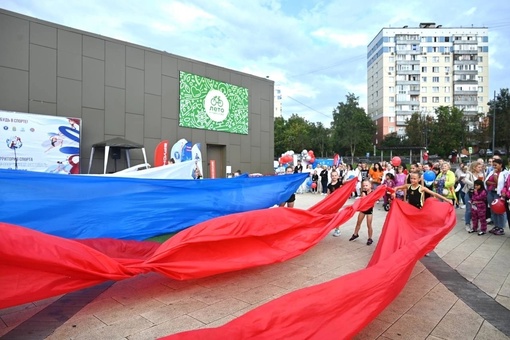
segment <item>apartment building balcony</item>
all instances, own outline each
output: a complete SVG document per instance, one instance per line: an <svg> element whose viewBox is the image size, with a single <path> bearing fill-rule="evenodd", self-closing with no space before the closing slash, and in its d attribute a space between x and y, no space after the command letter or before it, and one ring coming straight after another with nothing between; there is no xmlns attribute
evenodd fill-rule
<svg viewBox="0 0 510 340"><path fill-rule="evenodd" d="M397 68L396 73L398 75L412 75L416 77L420 77L420 71L416 70L398 70Z"/></svg>
<svg viewBox="0 0 510 340"><path fill-rule="evenodd" d="M399 65L420 65L420 61L418 60L396 60L396 64Z"/></svg>
<svg viewBox="0 0 510 340"><path fill-rule="evenodd" d="M395 38L396 43L399 44L420 44L420 39L419 37L415 38L411 38L407 36L402 36L396 35Z"/></svg>
<svg viewBox="0 0 510 340"><path fill-rule="evenodd" d="M455 70L453 71L453 75L476 75L478 74L478 70L474 69L476 70Z"/></svg>
<svg viewBox="0 0 510 340"><path fill-rule="evenodd" d="M463 49L455 48L459 46L454 46L453 51L454 54L478 54L478 50L476 49Z"/></svg>
<svg viewBox="0 0 510 340"><path fill-rule="evenodd" d="M397 85L418 85L420 84L420 80L418 79L414 79L416 80L396 80L395 83Z"/></svg>
<svg viewBox="0 0 510 340"><path fill-rule="evenodd" d="M471 95L477 95L478 93L478 91L476 90L454 90L453 93L455 95L463 95L467 96Z"/></svg>
<svg viewBox="0 0 510 340"><path fill-rule="evenodd" d="M456 65L477 65L478 63L478 61L476 57L475 59L469 60L454 60L453 63L454 67Z"/></svg>
<svg viewBox="0 0 510 340"><path fill-rule="evenodd" d="M459 100L454 100L453 104L454 106L467 105L477 105L478 102L477 101L473 101L468 99L457 99ZM475 110L476 112L476 109Z"/></svg>
<svg viewBox="0 0 510 340"><path fill-rule="evenodd" d="M475 39L469 40L465 40L459 39L461 40L455 40L454 38L453 43L455 45L474 45L478 44L477 40Z"/></svg>
<svg viewBox="0 0 510 340"><path fill-rule="evenodd" d="M454 85L461 84L476 84L477 86L478 82L478 81L474 79L471 79L467 80L454 80L453 83Z"/></svg>
<svg viewBox="0 0 510 340"><path fill-rule="evenodd" d="M409 92L410 95L420 95L420 90L419 88L417 89L410 89Z"/></svg>

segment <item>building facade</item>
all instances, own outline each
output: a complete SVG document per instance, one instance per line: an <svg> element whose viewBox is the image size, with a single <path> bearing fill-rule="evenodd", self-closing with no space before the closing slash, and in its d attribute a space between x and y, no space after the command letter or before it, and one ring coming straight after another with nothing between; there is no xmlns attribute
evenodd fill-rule
<svg viewBox="0 0 510 340"><path fill-rule="evenodd" d="M367 112L377 126L377 134L374 141L377 145L388 133L405 134L406 121L413 113L418 112L424 115L434 116L435 109L441 106L453 106L462 109L472 128L478 113L486 113L488 109L489 93L488 28L446 28L434 23L421 23L419 27L383 28L367 47Z"/></svg>
<svg viewBox="0 0 510 340"><path fill-rule="evenodd" d="M183 138L195 144L200 142L203 161L204 175L208 178L210 160L215 160L217 177L225 177L227 165L234 170L240 169L244 172L273 173L274 147L274 81L267 79L118 40L78 30L0 9L0 110L78 118L82 118L80 164L82 173L86 172L92 144L117 137L121 137L145 146L150 164L154 158L154 151L160 140L168 140L172 144ZM248 93L247 106L247 129L242 134L210 130L203 124L204 128L183 127L180 121L181 102L180 95L183 74L190 74L244 89ZM92 168L92 173L102 173L102 154L95 152L96 166ZM142 152L131 155L133 164L143 163ZM0 153L9 149L1 148ZM6 131L0 130L0 136ZM170 50L172 42L168 42Z"/></svg>

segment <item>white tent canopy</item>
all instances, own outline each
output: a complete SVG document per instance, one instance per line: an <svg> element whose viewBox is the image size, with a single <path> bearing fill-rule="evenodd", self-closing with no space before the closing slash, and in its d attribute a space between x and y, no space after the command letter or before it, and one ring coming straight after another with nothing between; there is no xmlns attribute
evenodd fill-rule
<svg viewBox="0 0 510 340"><path fill-rule="evenodd" d="M104 148L104 174L106 174L110 150L112 148L117 148L121 150L125 150L126 160L128 169L130 166L131 168L129 150L134 149L141 149L142 153L143 153L144 163L148 163L145 149L143 145L118 137L112 139L97 143L92 145L91 153L90 158L88 172L90 175L94 153L96 148Z"/></svg>

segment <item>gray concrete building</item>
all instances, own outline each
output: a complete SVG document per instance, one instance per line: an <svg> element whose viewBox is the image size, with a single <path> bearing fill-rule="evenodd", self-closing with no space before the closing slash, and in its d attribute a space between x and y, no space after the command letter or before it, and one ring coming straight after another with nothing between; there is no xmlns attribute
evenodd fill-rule
<svg viewBox="0 0 510 340"><path fill-rule="evenodd" d="M211 160L215 160L217 177L225 177L227 166L231 166L233 171L268 173L273 172L274 146L274 81L145 47L44 21L12 12L0 9L0 110L8 111L81 118L81 172L85 174L89 162L91 145L117 136L144 145L147 151L149 162L152 163L155 148L161 140L168 139L171 145L181 138L201 144L205 178L210 176L208 165ZM180 76L183 72L244 88L248 92L247 134L216 131L200 128L183 127L179 121L181 105L180 100ZM103 154L95 152L93 173L101 173ZM142 153L132 152L131 164L143 163ZM173 42L169 41L169 51Z"/></svg>

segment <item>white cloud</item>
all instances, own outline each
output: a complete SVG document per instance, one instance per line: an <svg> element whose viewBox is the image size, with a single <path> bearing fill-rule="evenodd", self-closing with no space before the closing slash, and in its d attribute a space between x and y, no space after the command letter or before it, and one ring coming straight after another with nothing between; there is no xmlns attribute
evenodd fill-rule
<svg viewBox="0 0 510 340"><path fill-rule="evenodd" d="M510 51L510 21L507 14L510 10L510 3L476 0L430 1L425 5L419 0L404 2L398 0L353 2L336 0L322 1L292 0L253 0L241 2L237 0L152 0L142 4L137 0L84 0L2 0L0 7L64 25L157 49L220 66L234 69L265 78L267 76L282 88L284 97L290 96L303 104L288 99L284 103L284 117L293 113L303 114L310 121L321 120L329 127L331 111L351 92L360 98L360 105L366 108L366 46L383 27L416 26L421 22L435 22L445 27L460 26L489 26L490 77L491 91L508 86L505 60Z"/></svg>

